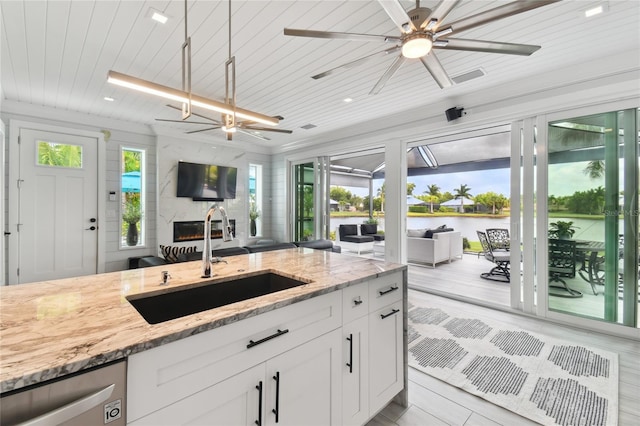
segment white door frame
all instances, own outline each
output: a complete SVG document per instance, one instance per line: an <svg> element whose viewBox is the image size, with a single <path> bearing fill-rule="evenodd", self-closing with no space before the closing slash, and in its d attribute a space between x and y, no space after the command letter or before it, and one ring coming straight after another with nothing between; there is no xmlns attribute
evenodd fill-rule
<svg viewBox="0 0 640 426"><path fill-rule="evenodd" d="M7 230L5 227L5 208L4 204L5 200L5 181L4 183L5 175L5 126L4 122L0 119L0 164L2 164L2 172L0 172L0 223L2 228L3 234L3 238L0 244L0 286L6 285L5 266L6 259L5 244L8 240L8 236L4 235Z"/></svg>
<svg viewBox="0 0 640 426"><path fill-rule="evenodd" d="M18 190L17 183L20 163L18 158L19 148L18 138L22 129L28 129L49 132L63 133L93 138L97 139L98 168L97 173L98 227L97 262L96 269L98 273L104 272L105 268L106 202L106 148L103 133L96 131L89 131L18 120L9 120L9 155L8 162L9 166L8 217L8 231L10 232L7 256L8 260L8 284L14 284L18 282L18 258L10 253L18 253L18 236L17 232L18 216Z"/></svg>

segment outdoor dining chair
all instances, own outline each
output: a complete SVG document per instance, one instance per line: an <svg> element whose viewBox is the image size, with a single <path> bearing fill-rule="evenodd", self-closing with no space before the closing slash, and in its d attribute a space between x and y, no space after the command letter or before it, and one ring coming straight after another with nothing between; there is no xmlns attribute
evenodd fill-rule
<svg viewBox="0 0 640 426"><path fill-rule="evenodd" d="M486 233L487 237L493 251L509 251L510 247L510 243L509 230L504 228L487 228Z"/></svg>
<svg viewBox="0 0 640 426"><path fill-rule="evenodd" d="M576 241L572 240L554 239L548 239L548 267L550 279L549 280L549 295L561 297L578 298L583 296L581 292L571 288L567 285L566 278L571 279L576 276ZM562 292L551 291L552 288L561 290ZM552 285L553 281L562 285Z"/></svg>
<svg viewBox="0 0 640 426"><path fill-rule="evenodd" d="M495 265L489 272L483 273L480 276L485 279L502 282L510 282L510 254L507 252L494 252L486 234L482 231L476 231L484 252L484 257Z"/></svg>

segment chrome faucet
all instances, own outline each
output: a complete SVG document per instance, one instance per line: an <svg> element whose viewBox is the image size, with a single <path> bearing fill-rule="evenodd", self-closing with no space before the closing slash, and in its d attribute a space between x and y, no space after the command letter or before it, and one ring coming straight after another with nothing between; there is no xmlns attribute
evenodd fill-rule
<svg viewBox="0 0 640 426"><path fill-rule="evenodd" d="M227 242L233 240L233 235L228 217L224 208L214 203L211 205L206 214L204 226L204 245L203 252L202 273L201 278L209 278L213 276L212 271L212 260L211 237L211 222L213 214L216 210L220 211L222 218L222 225L223 241Z"/></svg>

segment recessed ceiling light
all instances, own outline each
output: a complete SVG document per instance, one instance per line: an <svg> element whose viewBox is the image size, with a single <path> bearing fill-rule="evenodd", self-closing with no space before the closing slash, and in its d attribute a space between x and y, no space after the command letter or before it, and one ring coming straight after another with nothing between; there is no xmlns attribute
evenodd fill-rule
<svg viewBox="0 0 640 426"><path fill-rule="evenodd" d="M599 5L599 6L589 9L585 11L585 17L589 18L602 13L606 11L606 6L604 5Z"/></svg>
<svg viewBox="0 0 640 426"><path fill-rule="evenodd" d="M346 98L343 100L345 103L349 103L353 101L353 99L351 98Z"/></svg>
<svg viewBox="0 0 640 426"><path fill-rule="evenodd" d="M161 12L152 8L150 8L147 14L148 17L157 22L164 24L168 21L168 17Z"/></svg>
<svg viewBox="0 0 640 426"><path fill-rule="evenodd" d="M103 99L106 101L111 102L115 101L115 99L111 97L105 96Z"/></svg>

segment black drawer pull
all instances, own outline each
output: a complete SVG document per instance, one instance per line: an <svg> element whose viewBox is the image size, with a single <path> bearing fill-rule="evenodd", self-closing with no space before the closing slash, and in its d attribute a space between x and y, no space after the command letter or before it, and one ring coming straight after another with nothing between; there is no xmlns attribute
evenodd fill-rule
<svg viewBox="0 0 640 426"><path fill-rule="evenodd" d="M399 312L399 309L392 309L392 311L390 313L386 314L381 314L381 319L384 319L395 314Z"/></svg>
<svg viewBox="0 0 640 426"><path fill-rule="evenodd" d="M287 333L289 332L289 329L282 330L278 329L277 332L271 335L257 341L250 340L249 344L247 345L247 349L251 348L267 341Z"/></svg>
<svg viewBox="0 0 640 426"><path fill-rule="evenodd" d="M379 295L382 296L386 294L390 293L396 290L398 290L399 287L397 286L392 286L387 290L383 291L379 291Z"/></svg>
<svg viewBox="0 0 640 426"><path fill-rule="evenodd" d="M353 300L354 305L357 306L363 303L363 301L359 298L360 299Z"/></svg>
<svg viewBox="0 0 640 426"><path fill-rule="evenodd" d="M279 395L280 381L280 377L279 372L276 372L276 375L272 377L276 382L275 408L271 410L273 411L272 412L275 416L275 423L279 423Z"/></svg>
<svg viewBox="0 0 640 426"><path fill-rule="evenodd" d="M256 387L259 393L258 410L258 418L259 419L254 422L257 426L262 426L262 399L263 387L263 383L261 380L258 385Z"/></svg>
<svg viewBox="0 0 640 426"><path fill-rule="evenodd" d="M349 363L345 363L349 368L350 375L353 371L353 334L351 334L345 339L350 342L349 343L350 348Z"/></svg>

